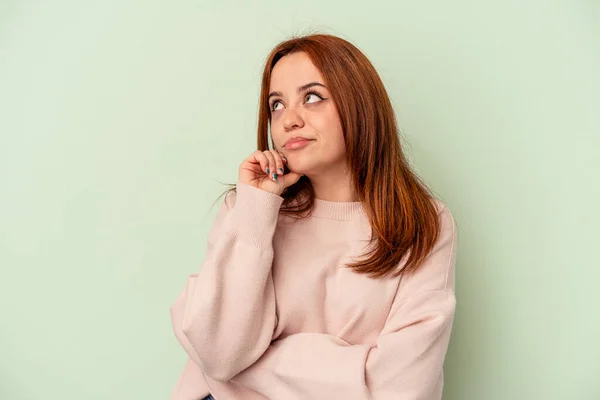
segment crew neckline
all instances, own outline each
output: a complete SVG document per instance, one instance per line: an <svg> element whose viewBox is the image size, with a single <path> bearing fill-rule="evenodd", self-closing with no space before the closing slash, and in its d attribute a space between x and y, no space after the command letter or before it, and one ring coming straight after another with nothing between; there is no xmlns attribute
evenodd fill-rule
<svg viewBox="0 0 600 400"><path fill-rule="evenodd" d="M363 203L359 201L351 202L337 202L314 198L314 203L311 215L316 217L333 219L338 220L351 220L357 217L365 214Z"/></svg>

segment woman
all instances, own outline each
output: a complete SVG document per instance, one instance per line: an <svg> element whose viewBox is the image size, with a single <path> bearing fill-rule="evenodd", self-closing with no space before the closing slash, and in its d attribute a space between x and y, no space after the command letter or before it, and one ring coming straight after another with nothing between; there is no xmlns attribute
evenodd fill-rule
<svg viewBox="0 0 600 400"><path fill-rule="evenodd" d="M401 148L393 110L384 86L371 63L355 46L340 38L328 35L312 35L284 41L268 56L263 75L258 127L258 150L240 163L237 189L228 192L209 236L206 256L199 273L191 276L171 309L174 332L190 357L172 395L173 400L214 398L218 400L395 399L440 399L443 385L443 364L450 336L455 307L454 282L456 228L451 214L442 201L435 199L410 168Z"/></svg>

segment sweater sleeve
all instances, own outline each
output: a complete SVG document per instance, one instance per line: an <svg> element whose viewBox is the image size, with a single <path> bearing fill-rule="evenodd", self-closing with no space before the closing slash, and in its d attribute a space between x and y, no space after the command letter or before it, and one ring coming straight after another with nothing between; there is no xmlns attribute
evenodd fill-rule
<svg viewBox="0 0 600 400"><path fill-rule="evenodd" d="M170 309L172 323L175 335L189 356L205 374L217 380L226 381L258 360L270 344L276 324L275 297L271 271L273 256L272 242L277 223L280 207L283 201L281 197L244 184L239 184L236 192L228 193L209 234L205 257L199 272L189 276L185 286Z"/></svg>
<svg viewBox="0 0 600 400"><path fill-rule="evenodd" d="M443 365L450 337L455 308L454 281L455 247L456 236L454 222L448 210L442 214L442 231L436 244L417 272L402 279L384 328L374 344L350 344L338 337L321 333L297 333L272 342L260 360L231 380L263 394L266 398L293 400L313 398L331 398L363 400L441 400L443 384Z"/></svg>

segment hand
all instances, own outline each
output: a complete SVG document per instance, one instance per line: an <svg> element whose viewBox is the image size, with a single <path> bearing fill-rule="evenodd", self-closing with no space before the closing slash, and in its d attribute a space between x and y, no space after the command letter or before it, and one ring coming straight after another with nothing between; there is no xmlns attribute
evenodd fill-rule
<svg viewBox="0 0 600 400"><path fill-rule="evenodd" d="M246 184L272 193L280 196L285 189L298 181L302 175L291 171L284 174L284 164L288 163L283 155L274 150L269 150L265 151L256 151L242 162L239 168L239 173L238 182Z"/></svg>

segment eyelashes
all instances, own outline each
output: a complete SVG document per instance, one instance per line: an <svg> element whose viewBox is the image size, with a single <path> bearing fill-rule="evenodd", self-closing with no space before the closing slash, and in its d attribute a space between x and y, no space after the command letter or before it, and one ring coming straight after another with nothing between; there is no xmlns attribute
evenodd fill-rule
<svg viewBox="0 0 600 400"><path fill-rule="evenodd" d="M304 98L306 99L308 96L313 95L317 96L320 100L320 101L315 102L317 103L324 100L327 100L327 98L326 98L316 91L312 90L311 90L307 92L306 93ZM280 103L280 100L276 100L272 102L271 103L269 107L269 108L271 112L278 111L273 108L278 104L276 103Z"/></svg>

